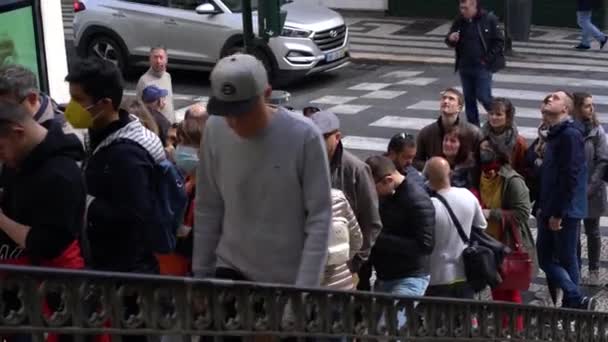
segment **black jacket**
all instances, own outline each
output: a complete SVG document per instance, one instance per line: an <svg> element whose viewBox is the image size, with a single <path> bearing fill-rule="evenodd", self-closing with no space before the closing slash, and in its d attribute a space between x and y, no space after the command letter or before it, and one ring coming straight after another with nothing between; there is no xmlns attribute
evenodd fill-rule
<svg viewBox="0 0 608 342"><path fill-rule="evenodd" d="M484 10L480 10L475 18L473 18L473 22L476 26L477 30L477 34L485 51L483 62L491 72L496 72L502 69L506 66L506 61L504 55L504 34L500 28L498 19L493 13L489 13ZM455 32L460 32L467 19L459 15L454 21L444 42L449 46L455 48L456 57L455 68L457 72L462 52L461 47L462 38L455 44L448 40L449 35Z"/></svg>
<svg viewBox="0 0 608 342"><path fill-rule="evenodd" d="M382 199L380 203L380 212L383 228L372 250L371 259L374 267L380 280L393 280L408 277L429 275L429 258L434 246L435 210L428 193L413 180L406 178L397 188L395 193L390 197Z"/></svg>
<svg viewBox="0 0 608 342"><path fill-rule="evenodd" d="M52 120L47 124L48 132L46 138L32 150L17 170L12 172L4 190L1 205L2 211L11 219L21 224L31 227L26 239L25 250L21 249L4 232L0 231L0 260L14 259L23 256L29 257L34 264L53 259L59 256L76 240L82 229L86 192L83 176L77 162L83 160L84 152L80 140L74 135L64 134L60 123Z"/></svg>
<svg viewBox="0 0 608 342"><path fill-rule="evenodd" d="M88 207L87 220L87 237L90 247L90 263L93 269L127 272L154 273L158 272L158 264L150 246L144 240L147 231L158 221L153 200L156 195L154 191L155 167L155 160L164 156L163 148L157 136L143 127L139 121L134 121L126 112L122 112L120 118L101 131L90 131L90 152L98 150L88 158L85 173L89 194L94 199ZM144 140L138 143L131 138ZM108 136L112 142L108 144Z"/></svg>

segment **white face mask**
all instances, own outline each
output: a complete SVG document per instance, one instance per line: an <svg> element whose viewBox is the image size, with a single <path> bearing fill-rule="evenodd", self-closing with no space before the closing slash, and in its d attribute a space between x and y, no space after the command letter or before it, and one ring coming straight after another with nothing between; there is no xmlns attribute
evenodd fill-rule
<svg viewBox="0 0 608 342"><path fill-rule="evenodd" d="M174 155L176 166L181 170L187 174L191 174L195 170L198 165L199 161L198 154L198 150L194 147L179 145L176 149Z"/></svg>

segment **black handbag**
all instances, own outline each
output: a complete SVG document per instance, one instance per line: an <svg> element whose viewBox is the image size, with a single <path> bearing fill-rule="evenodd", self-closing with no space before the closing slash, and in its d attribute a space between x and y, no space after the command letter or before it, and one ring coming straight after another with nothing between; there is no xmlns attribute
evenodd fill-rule
<svg viewBox="0 0 608 342"><path fill-rule="evenodd" d="M510 249L499 241L487 234L484 230L477 227L472 227L470 237L467 236L452 209L445 198L437 193L433 194L446 208L463 242L467 245L462 254L467 282L476 293L482 290L487 286L493 288L499 285L502 281L499 270L505 256L510 253Z"/></svg>

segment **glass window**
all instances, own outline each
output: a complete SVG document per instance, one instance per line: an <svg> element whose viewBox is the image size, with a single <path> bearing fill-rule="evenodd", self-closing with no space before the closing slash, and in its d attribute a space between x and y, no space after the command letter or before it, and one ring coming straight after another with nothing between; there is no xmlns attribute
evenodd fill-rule
<svg viewBox="0 0 608 342"><path fill-rule="evenodd" d="M39 39L38 30L41 24L41 19L35 15L35 10L33 4L33 0L5 0L0 6L0 65L13 64L20 64L32 70L36 75L41 86L45 84L45 78L41 80L44 60L42 38Z"/></svg>
<svg viewBox="0 0 608 342"><path fill-rule="evenodd" d="M209 2L205 0L170 0L170 6L171 8L175 8L194 11L198 6L204 3L205 3Z"/></svg>
<svg viewBox="0 0 608 342"><path fill-rule="evenodd" d="M167 7L168 0L124 0L122 1L129 2L142 4L149 5L158 6L162 6Z"/></svg>

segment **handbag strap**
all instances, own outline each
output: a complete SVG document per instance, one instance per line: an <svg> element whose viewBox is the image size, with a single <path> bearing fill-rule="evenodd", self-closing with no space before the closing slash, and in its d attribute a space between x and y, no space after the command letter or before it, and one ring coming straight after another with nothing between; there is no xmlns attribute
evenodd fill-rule
<svg viewBox="0 0 608 342"><path fill-rule="evenodd" d="M514 218L513 214L503 211L502 219L502 223L503 229L508 226L509 231L514 241L515 246L515 251L522 251L522 240L521 236L516 227L516 222Z"/></svg>
<svg viewBox="0 0 608 342"><path fill-rule="evenodd" d="M433 196L433 197L437 198L445 207L447 209L450 216L453 222L457 229L458 233L460 236L463 242L468 245L470 241L463 229L455 214L445 198L438 193L434 191Z"/></svg>

